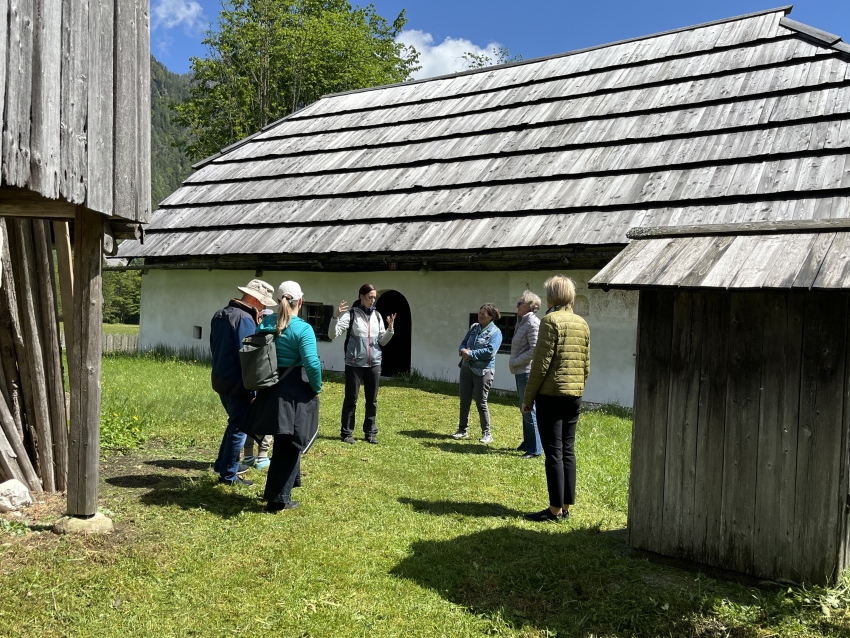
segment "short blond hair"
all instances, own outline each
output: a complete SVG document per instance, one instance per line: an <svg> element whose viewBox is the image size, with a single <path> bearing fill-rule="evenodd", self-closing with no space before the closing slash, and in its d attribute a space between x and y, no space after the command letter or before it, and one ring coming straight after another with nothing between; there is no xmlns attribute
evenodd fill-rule
<svg viewBox="0 0 850 638"><path fill-rule="evenodd" d="M547 303L549 307L563 306L572 307L576 294L574 282L568 277L561 275L556 275L551 277L544 282L544 286L546 291Z"/></svg>

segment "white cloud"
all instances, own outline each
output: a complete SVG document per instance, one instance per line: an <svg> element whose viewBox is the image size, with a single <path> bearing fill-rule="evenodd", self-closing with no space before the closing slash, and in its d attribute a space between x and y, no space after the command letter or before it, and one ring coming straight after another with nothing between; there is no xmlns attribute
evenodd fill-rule
<svg viewBox="0 0 850 638"><path fill-rule="evenodd" d="M435 45L433 35L419 30L405 30L397 36L396 41L408 46L413 46L419 53L419 63L422 68L413 75L414 79L420 79L463 71L467 69L467 64L463 57L464 53L485 54L492 54L493 50L500 47L499 43L492 42L483 47L479 47L467 39L446 37L441 43Z"/></svg>
<svg viewBox="0 0 850 638"><path fill-rule="evenodd" d="M152 31L160 28L168 30L181 25L187 33L203 28L203 10L200 4L194 0L158 0L151 9Z"/></svg>

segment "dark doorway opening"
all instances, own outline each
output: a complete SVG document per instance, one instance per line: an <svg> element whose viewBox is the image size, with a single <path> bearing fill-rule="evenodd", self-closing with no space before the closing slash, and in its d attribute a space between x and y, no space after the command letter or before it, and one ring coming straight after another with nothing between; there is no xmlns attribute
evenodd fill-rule
<svg viewBox="0 0 850 638"><path fill-rule="evenodd" d="M386 322L386 317L392 314L396 314L393 337L389 343L383 347L382 370L382 376L391 376L401 373L409 372L411 367L412 329L412 320L410 307L405 297L397 291L389 290L382 293L376 302L376 308Z"/></svg>

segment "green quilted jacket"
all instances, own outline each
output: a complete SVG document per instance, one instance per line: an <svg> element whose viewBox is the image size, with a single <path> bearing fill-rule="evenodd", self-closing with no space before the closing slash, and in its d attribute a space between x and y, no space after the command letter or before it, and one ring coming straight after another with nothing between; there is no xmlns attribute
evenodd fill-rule
<svg viewBox="0 0 850 638"><path fill-rule="evenodd" d="M534 351L531 370L523 401L527 405L531 405L537 395L579 397L583 395L585 385L590 369L590 333L588 325L582 317L574 314L571 308L559 307L547 314L540 322L538 341Z"/></svg>

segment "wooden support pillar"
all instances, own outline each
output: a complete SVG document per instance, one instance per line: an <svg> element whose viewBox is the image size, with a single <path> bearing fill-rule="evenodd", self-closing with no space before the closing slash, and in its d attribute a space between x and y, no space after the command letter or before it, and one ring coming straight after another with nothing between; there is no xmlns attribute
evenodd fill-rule
<svg viewBox="0 0 850 638"><path fill-rule="evenodd" d="M99 430L101 387L102 270L103 230L104 217L81 206L77 208L75 222L74 289L73 315L75 354L70 372L71 388L71 409L67 497L69 516L88 517L97 514L99 467Z"/></svg>

